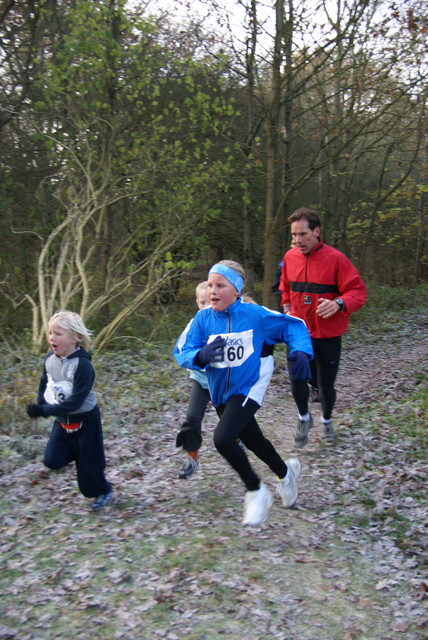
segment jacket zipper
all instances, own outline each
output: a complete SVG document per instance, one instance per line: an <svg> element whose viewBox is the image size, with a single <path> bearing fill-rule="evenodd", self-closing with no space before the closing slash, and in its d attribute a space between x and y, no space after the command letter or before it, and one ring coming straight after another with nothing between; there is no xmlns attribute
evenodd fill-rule
<svg viewBox="0 0 428 640"><path fill-rule="evenodd" d="M231 367L228 368L227 381L226 392L225 397L226 397L230 389ZM225 312L227 317L228 327L228 333L232 332L231 331L231 319L229 314L226 310Z"/></svg>

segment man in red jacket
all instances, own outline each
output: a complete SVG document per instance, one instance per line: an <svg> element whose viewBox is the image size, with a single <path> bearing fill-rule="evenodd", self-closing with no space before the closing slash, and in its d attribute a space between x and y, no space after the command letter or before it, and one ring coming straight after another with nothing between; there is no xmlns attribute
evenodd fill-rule
<svg viewBox="0 0 428 640"><path fill-rule="evenodd" d="M351 261L342 253L334 248L323 243L321 236L321 222L319 214L311 208L299 208L289 218L293 247L284 255L282 272L279 287L282 293L281 301L284 313L302 318L306 323L311 336L316 364L322 411L321 421L324 426L324 436L327 441L334 442L335 436L332 420L332 414L336 396L334 385L340 362L341 338L348 328L350 314L360 309L366 301L367 295L365 284ZM308 408L309 388L305 381L291 379L291 388L299 414L295 443L300 448L308 443L308 433L314 423Z"/></svg>

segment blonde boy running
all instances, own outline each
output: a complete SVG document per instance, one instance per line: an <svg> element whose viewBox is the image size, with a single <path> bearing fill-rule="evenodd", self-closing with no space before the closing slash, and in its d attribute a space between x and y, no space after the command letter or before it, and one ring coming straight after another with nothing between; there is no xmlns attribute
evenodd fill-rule
<svg viewBox="0 0 428 640"><path fill-rule="evenodd" d="M49 341L51 348L45 359L42 376L40 380L37 403L27 405L27 414L32 418L54 416L54 422L51 434L45 450L44 465L51 469L59 469L74 461L77 469L77 479L80 491L86 497L95 499L91 507L96 510L111 504L113 500L113 488L104 476L105 462L101 417L93 387L95 373L88 350L91 342L91 333L85 326L79 315L65 309L54 314L48 323Z"/></svg>

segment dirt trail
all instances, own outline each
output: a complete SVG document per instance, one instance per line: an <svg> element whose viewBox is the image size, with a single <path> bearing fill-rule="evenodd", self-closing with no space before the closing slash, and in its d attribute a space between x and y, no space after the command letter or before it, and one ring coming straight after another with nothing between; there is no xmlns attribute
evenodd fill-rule
<svg viewBox="0 0 428 640"><path fill-rule="evenodd" d="M243 489L234 473L214 450L210 436L217 418L211 408L206 417L201 469L189 482L176 479L182 455L174 448L175 433L186 404L166 402L141 434L128 422L106 422L107 473L117 488L118 504L100 514L87 513L76 491L73 468L57 475L43 472L39 458L21 465L7 464L1 478L3 515L1 557L3 567L0 638L39 640L86 638L96 639L237 640L420 640L428 638L428 612L422 565L427 533L426 483L428 469L412 463L411 446L406 437L394 438L385 420L389 397L404 397L416 385L410 372L426 370L428 340L424 335L405 348L398 345L386 359L383 348L345 347L339 376L336 426L339 437L335 446L324 445L318 424L319 404L310 405L316 419L308 446L296 453L293 438L295 409L279 365L259 417L262 427L285 457L298 454L303 468L297 509L284 510L276 497L268 522L258 528L241 527ZM253 462L273 491L276 480L258 460ZM372 405L369 422L354 412ZM138 411L138 400L128 408L130 416Z"/></svg>

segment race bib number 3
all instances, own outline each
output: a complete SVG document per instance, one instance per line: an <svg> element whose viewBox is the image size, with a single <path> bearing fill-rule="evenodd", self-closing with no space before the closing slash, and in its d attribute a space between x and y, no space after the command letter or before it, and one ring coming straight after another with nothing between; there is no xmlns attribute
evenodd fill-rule
<svg viewBox="0 0 428 640"><path fill-rule="evenodd" d="M217 334L209 337L208 343L212 342L218 335L226 339L227 343L224 349L224 362L219 362L211 363L211 366L216 368L237 367L241 365L254 353L253 340L253 330L248 330L246 331L233 333Z"/></svg>
<svg viewBox="0 0 428 640"><path fill-rule="evenodd" d="M63 402L72 395L72 383L66 380L54 383L50 378L49 380L44 394L45 401L50 404L59 404Z"/></svg>

